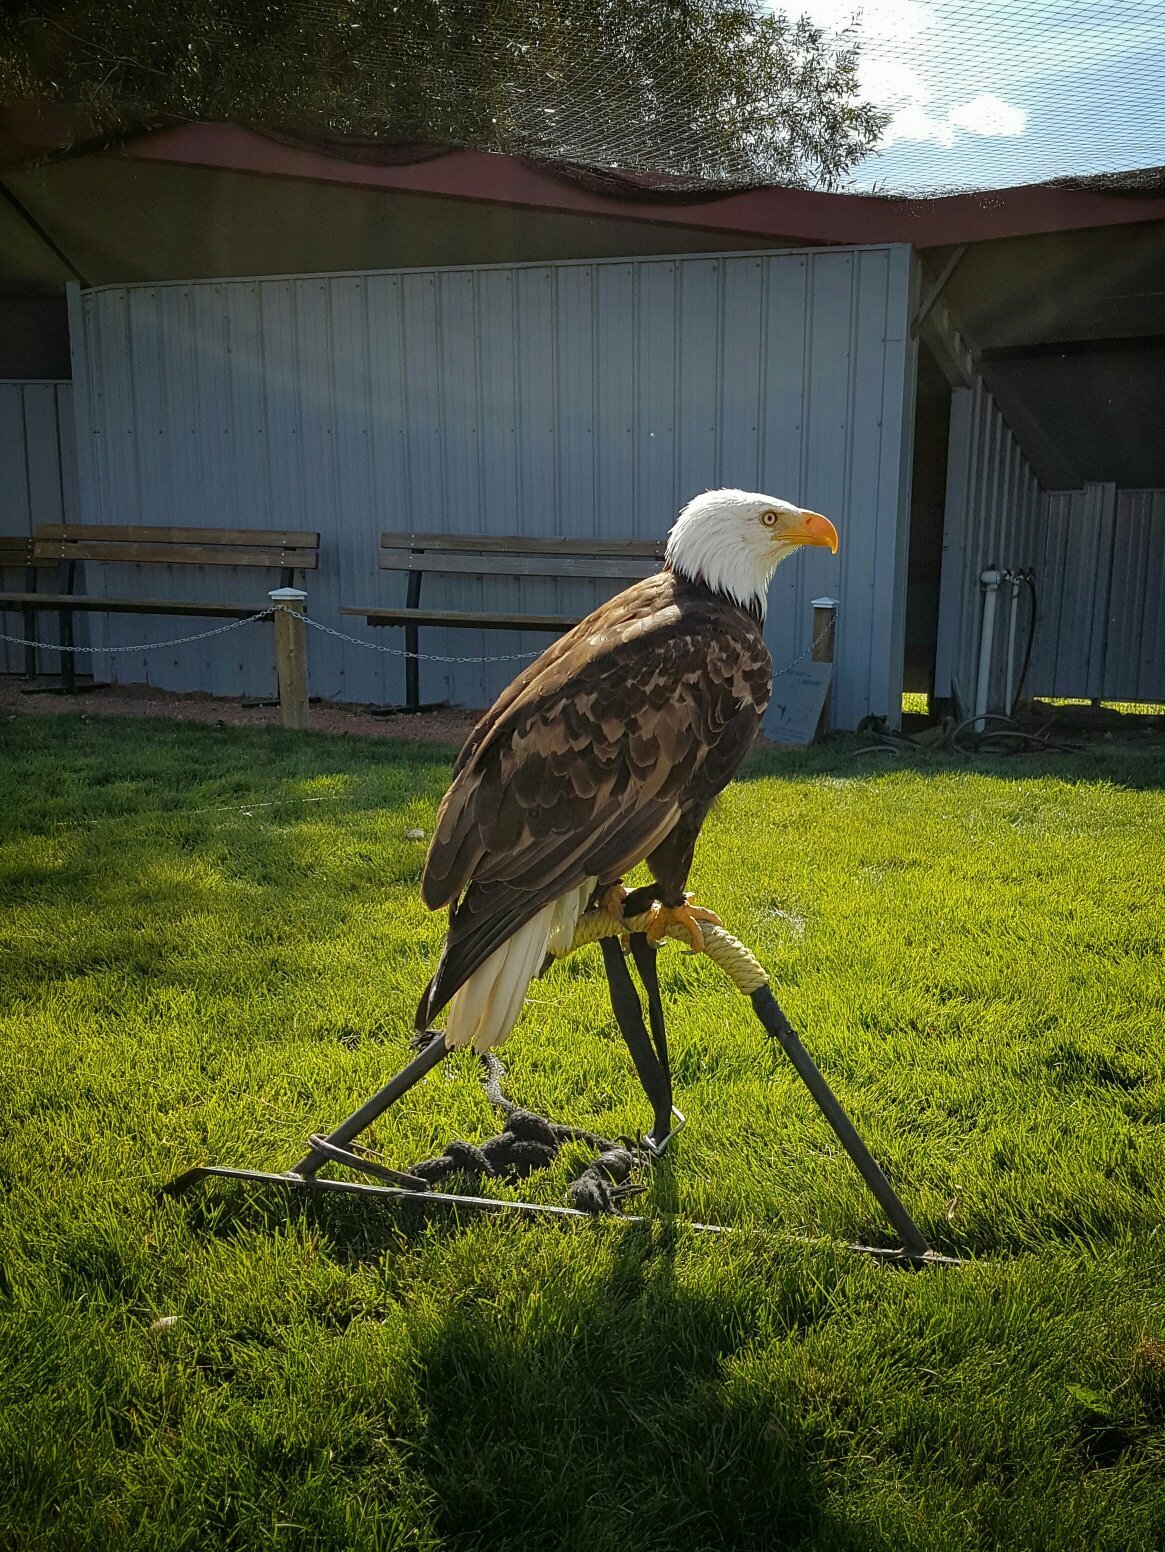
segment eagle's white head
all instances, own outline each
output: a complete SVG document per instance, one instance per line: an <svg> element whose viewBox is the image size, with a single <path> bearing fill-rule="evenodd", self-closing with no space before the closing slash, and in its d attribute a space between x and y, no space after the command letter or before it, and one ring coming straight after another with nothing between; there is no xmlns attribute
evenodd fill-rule
<svg viewBox="0 0 1165 1552"><path fill-rule="evenodd" d="M767 495L723 488L701 494L685 505L669 534L665 563L671 570L727 596L745 608L757 609L764 618L768 586L777 565L797 548L807 545L828 546L835 555L838 547L838 534L829 519Z"/></svg>

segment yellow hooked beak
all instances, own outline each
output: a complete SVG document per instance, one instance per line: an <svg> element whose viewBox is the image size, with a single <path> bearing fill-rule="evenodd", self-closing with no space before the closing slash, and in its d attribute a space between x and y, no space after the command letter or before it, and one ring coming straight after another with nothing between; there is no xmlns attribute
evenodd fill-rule
<svg viewBox="0 0 1165 1552"><path fill-rule="evenodd" d="M821 514L809 511L801 511L801 521L781 531L780 538L787 543L828 547L835 556L838 550L838 534L832 522Z"/></svg>

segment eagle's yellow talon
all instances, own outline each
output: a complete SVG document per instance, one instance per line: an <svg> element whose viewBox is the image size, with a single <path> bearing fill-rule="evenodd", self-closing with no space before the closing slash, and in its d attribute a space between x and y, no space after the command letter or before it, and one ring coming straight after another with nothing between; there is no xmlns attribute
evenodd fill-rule
<svg viewBox="0 0 1165 1552"><path fill-rule="evenodd" d="M681 925L690 936L692 954L703 952L705 947L704 937L700 923L722 926L721 919L713 912L705 908L691 905L689 895L681 906L670 907L657 903L651 907L645 929L648 941L654 945L662 941L673 924Z"/></svg>
<svg viewBox="0 0 1165 1552"><path fill-rule="evenodd" d="M630 892L625 886L617 882L607 887L599 897L599 906L619 922L624 922L623 904ZM623 952L627 953L630 948L630 933L622 932L617 935Z"/></svg>

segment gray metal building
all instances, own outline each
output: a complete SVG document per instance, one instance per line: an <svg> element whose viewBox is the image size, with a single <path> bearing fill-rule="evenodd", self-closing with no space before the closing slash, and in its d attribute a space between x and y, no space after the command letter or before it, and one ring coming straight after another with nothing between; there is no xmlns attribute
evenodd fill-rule
<svg viewBox="0 0 1165 1552"><path fill-rule="evenodd" d="M993 206L875 200L767 189L679 207L584 193L493 157L393 169L307 164L227 126L189 126L116 153L8 176L17 204L53 251L20 258L53 296L67 289L71 395L52 331L40 328L0 391L1 520L9 533L65 514L87 521L319 528L321 569L308 580L311 617L399 653L401 637L339 615L341 605L403 604L403 579L376 572L377 536L384 528L658 538L688 496L718 483L765 489L831 515L843 536L839 557L807 552L777 573L768 633L778 668L807 649L813 596L839 599L834 723L850 727L871 712L897 721L903 685L972 705L980 682L983 571L1032 569L1041 610L1027 693L1165 699L1165 456L1145 455L1145 438L1055 418L1061 336L1151 330L1145 310L1115 317L1119 296L1148 296L1165 260L1165 200L995 195ZM100 676L237 696L271 691L269 626L251 627L168 651L98 657ZM545 637L423 630L422 698L484 705ZM426 577L426 603L582 613L602 596L597 582ZM401 658L312 633L311 693L354 703L401 700ZM1092 297L1043 285L1051 261L1033 222L1086 244ZM87 586L238 597L238 579L119 575L96 567ZM92 616L94 644L170 639L174 620ZM1002 645L986 665L992 706L1009 697ZM279 259L316 264L326 251L344 264L319 273L279 273Z"/></svg>
<svg viewBox="0 0 1165 1552"><path fill-rule="evenodd" d="M337 614L341 604L403 604L403 578L376 574L377 537L381 529L660 538L687 497L718 484L763 489L837 516L846 537L839 557L806 553L777 574L768 632L778 665L805 650L814 595L840 596L836 716L847 726L900 695L908 478L902 422L911 397L910 249L901 246L772 254L449 269L97 289L75 294L74 352L82 508L88 521L232 524L321 529L321 568L309 581L312 616L360 634ZM422 699L485 705L514 673L513 662L440 662L529 652L551 638L429 629L423 633ZM108 659L101 671L230 695L268 688L269 670L242 634L178 650L164 666L153 657ZM450 608L513 607L525 612L585 612L600 600L602 583L428 577L425 601ZM316 633L311 637L311 689L326 698L362 702L401 699L401 663ZM119 644L139 639L150 622L134 616L93 622ZM206 576L196 586L238 590L237 579ZM120 592L127 582L105 567L102 584ZM157 620L159 640L173 634L173 621Z"/></svg>

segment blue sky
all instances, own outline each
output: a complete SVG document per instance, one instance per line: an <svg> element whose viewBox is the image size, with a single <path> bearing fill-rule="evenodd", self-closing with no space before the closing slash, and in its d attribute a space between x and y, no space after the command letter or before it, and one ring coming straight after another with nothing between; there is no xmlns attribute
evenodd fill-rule
<svg viewBox="0 0 1165 1552"><path fill-rule="evenodd" d="M893 115L882 148L852 174L852 187L900 189L1021 184L1058 176L1165 164L1165 0L838 0L789 0L773 8L802 14L834 32L856 17L863 48L861 72L864 93Z"/></svg>

